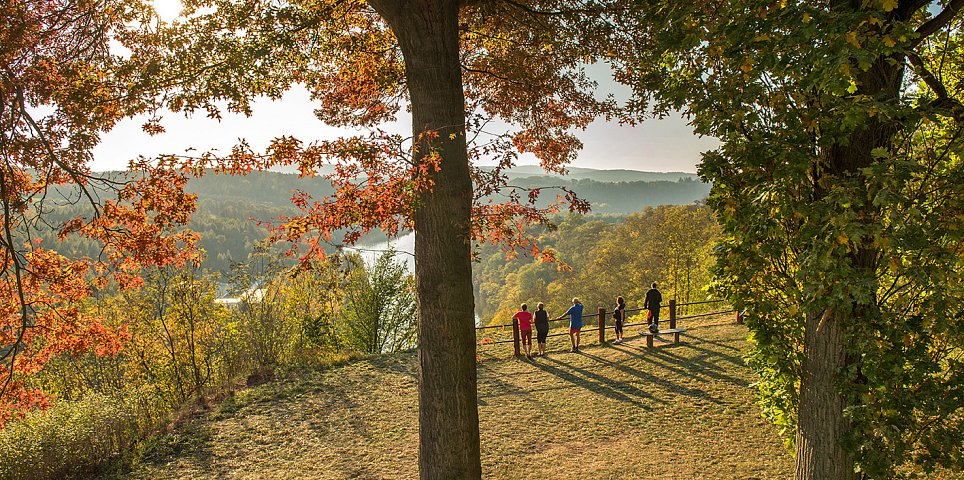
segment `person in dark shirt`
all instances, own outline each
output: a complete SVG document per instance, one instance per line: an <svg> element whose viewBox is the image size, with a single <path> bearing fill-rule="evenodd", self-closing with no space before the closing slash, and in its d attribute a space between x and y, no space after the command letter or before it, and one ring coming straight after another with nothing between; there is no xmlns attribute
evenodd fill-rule
<svg viewBox="0 0 964 480"><path fill-rule="evenodd" d="M538 352L537 356L545 356L546 343L549 330L549 315L545 308L544 303L540 302L537 306L537 310L534 312L537 334Z"/></svg>
<svg viewBox="0 0 964 480"><path fill-rule="evenodd" d="M625 317L625 302L623 296L616 296L616 306L614 307L613 314L615 334L616 338L613 343L623 343L623 325Z"/></svg>
<svg viewBox="0 0 964 480"><path fill-rule="evenodd" d="M651 288L646 294L643 308L649 311L649 324L655 324L658 330L659 315L660 305L662 301L662 297L661 294L657 288L657 284L655 282L651 284Z"/></svg>

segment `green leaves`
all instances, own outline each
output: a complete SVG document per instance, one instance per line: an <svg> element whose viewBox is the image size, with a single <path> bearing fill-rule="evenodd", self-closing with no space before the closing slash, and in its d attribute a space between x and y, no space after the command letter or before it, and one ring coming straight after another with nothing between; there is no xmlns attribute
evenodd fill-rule
<svg viewBox="0 0 964 480"><path fill-rule="evenodd" d="M892 478L905 470L902 464L964 466L957 449L941 450L940 434L959 439L964 427L959 415L964 402L947 399L940 391L957 391L949 379L964 375L957 361L964 327L956 318L964 308L962 283L961 189L952 179L961 172L961 124L921 100L940 93L934 82L917 86L902 67L908 46L930 13L901 11L897 0L875 0L851 9L842 4L727 2L707 10L698 5L640 4L640 34L624 57L636 93L656 105L686 109L697 132L718 136L722 147L704 155L699 173L714 184L709 201L724 228L724 239L717 251L717 289L745 312L754 345L749 361L762 379L757 383L764 413L792 439L795 430L805 317L831 308L848 314L845 329L849 365L839 379L838 393L851 404L843 414L853 424L848 445L859 470L869 478ZM945 88L961 75L961 14L957 14L948 31L923 44L925 67L944 72ZM673 24L683 43L665 42L657 30ZM681 17L693 20L703 28L688 30ZM959 86L946 92L961 98Z"/></svg>

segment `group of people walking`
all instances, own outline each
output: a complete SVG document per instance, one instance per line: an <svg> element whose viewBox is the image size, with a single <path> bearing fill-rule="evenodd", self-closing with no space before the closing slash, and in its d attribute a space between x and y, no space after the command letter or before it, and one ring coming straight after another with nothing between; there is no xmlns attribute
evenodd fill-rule
<svg viewBox="0 0 964 480"><path fill-rule="evenodd" d="M543 302L539 302L535 312L529 312L527 304L523 303L520 310L513 317L518 323L522 346L526 357L532 358L532 336L533 324L535 325L537 344L537 352L534 356L544 356L549 329L550 318ZM566 312L551 321L557 321L569 316L569 336L571 344L571 352L579 352L581 330L583 325L583 305L578 298L572 298L572 305ZM648 311L647 317L652 332L654 325L658 331L659 313L662 297L654 281L646 295L643 308ZM614 328L616 338L613 343L623 343L623 325L626 318L626 304L623 296L616 296L616 304L613 309Z"/></svg>

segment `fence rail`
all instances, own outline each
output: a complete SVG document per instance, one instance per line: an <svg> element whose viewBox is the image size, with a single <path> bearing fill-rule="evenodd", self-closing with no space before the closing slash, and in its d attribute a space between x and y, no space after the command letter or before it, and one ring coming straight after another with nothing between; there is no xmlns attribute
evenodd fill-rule
<svg viewBox="0 0 964 480"><path fill-rule="evenodd" d="M727 309L682 316L677 315L680 307L724 303L723 299L716 299L702 301L681 303L677 304L675 300L670 300L668 305L661 305L660 310L669 309L669 329L676 329L678 320L686 320L732 313L736 313L736 323L742 323L742 317L739 311L734 309ZM513 319L512 323L476 327L477 332L499 329L504 331L511 328L513 338L497 340L485 338L478 342L480 346L513 343L515 356L521 356L519 320ZM596 326L581 329L582 333L598 332L598 340L601 345L605 343L606 319L611 313L601 306L596 313L584 315L583 319L596 318L597 322ZM648 325L648 322L637 322L635 323L624 323L623 328ZM625 309L627 316L632 313L639 313L645 310L641 308ZM547 337L567 336L569 332L564 331L548 334ZM568 315L561 318L549 320L549 322L563 322L569 320Z"/></svg>

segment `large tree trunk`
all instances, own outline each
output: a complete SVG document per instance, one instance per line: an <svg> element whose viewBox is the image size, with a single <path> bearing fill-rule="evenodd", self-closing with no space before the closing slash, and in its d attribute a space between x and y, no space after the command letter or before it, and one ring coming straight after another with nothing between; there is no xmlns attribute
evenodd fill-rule
<svg viewBox="0 0 964 480"><path fill-rule="evenodd" d="M846 366L847 356L843 334L842 322L847 320L848 315L832 310L824 312L812 312L807 315L806 321L797 435L796 440L796 479L850 480L854 478L853 461L844 450L842 442L850 427L843 414L846 403L836 387L837 374Z"/></svg>
<svg viewBox="0 0 964 480"><path fill-rule="evenodd" d="M413 116L413 132L417 140L422 132L434 131L439 134L434 140L417 142L415 160L434 151L441 155L441 171L434 175L435 187L431 192L423 195L415 215L416 239L416 286L418 300L420 472L421 479L480 479L481 473L477 399L476 351L469 237L472 190L464 132L465 118L458 38L458 0L371 0L372 4L389 24L399 41L404 57Z"/></svg>
<svg viewBox="0 0 964 480"><path fill-rule="evenodd" d="M843 442L852 430L843 410L849 405L841 391L843 370L860 361L847 339L846 328L858 322L874 321L878 306L873 301L865 303L835 299L839 307L828 311L810 312L806 320L796 442L796 480L851 480L856 478L854 458L848 454ZM866 198L867 183L860 171L875 162L871 151L879 147L890 147L901 125L897 119L882 119L879 114L851 133L846 141L824 150L824 163L815 169L814 176L829 175L832 184L842 181L856 190L854 194ZM858 93L871 96L879 101L896 104L900 98L900 87L904 72L902 59L895 56L877 60L869 69L858 76ZM867 239L857 239L851 246L852 252L839 260L852 267L859 278L850 277L855 282L875 282L880 250ZM860 210L864 222L874 223L880 220L880 210L869 201L853 207ZM836 1L836 8L851 9L860 7L859 3ZM816 197L819 201L828 193L817 187Z"/></svg>

